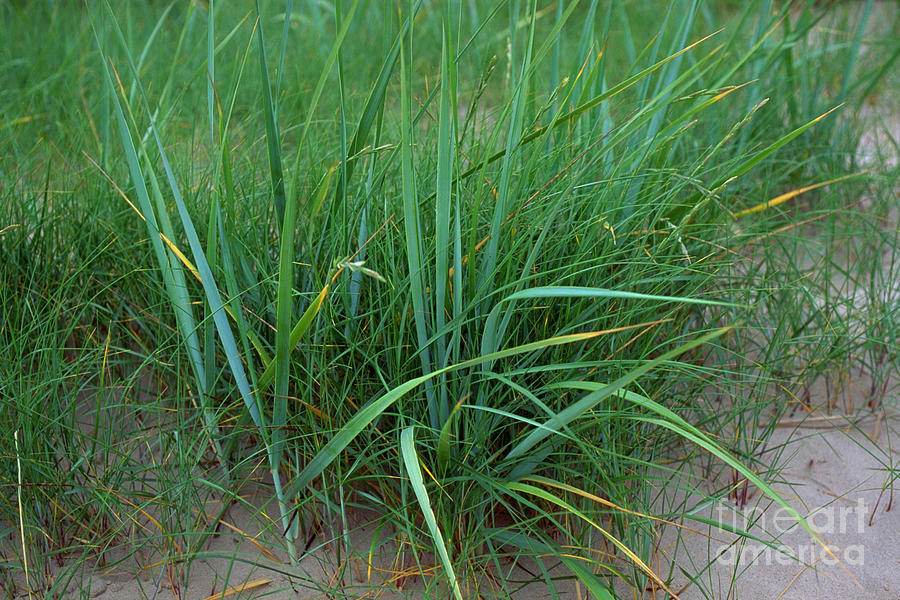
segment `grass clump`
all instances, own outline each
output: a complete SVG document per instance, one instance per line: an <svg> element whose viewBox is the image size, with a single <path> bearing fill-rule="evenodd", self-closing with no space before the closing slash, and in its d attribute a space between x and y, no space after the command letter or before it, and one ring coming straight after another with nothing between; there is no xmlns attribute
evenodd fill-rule
<svg viewBox="0 0 900 600"><path fill-rule="evenodd" d="M856 13L795 3L729 3L455 2L220 3L211 1L164 8L115 2L2 4L4 28L15 42L4 49L0 108L6 118L0 160L3 426L18 435L5 441L1 513L6 534L4 576L11 591L26 585L53 598L92 564L154 566L157 593L163 577L179 591L197 558L216 558L211 535L240 508L268 537L252 539L257 555L229 557L228 566L248 562L289 578L292 585L352 596L386 581L452 597L514 597L530 584L556 592L572 586L609 599L616 584L674 592L674 575L653 567L659 523L685 516L689 509L658 495L661 486L677 487L677 462L699 453L803 519L771 490L758 460L759 441L791 404L774 394L859 366L872 375L871 410L889 386L896 362L891 271L851 272L845 257L896 251L896 233L879 203L862 218L847 198L896 186L896 169L862 171L854 162L861 129L847 114L883 87L898 48L866 38L872 2ZM870 298L862 332L847 288ZM870 50L884 59L869 68L859 57ZM724 488L701 492L718 499L732 492Z"/></svg>

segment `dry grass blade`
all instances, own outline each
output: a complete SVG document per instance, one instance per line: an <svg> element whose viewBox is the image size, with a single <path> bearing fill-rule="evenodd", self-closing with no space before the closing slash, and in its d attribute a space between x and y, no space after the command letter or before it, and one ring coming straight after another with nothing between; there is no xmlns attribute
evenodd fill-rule
<svg viewBox="0 0 900 600"><path fill-rule="evenodd" d="M205 597L204 600L222 600L230 596L238 594L270 584L273 580L266 578L261 578L246 582L246 583L230 587L220 593Z"/></svg>

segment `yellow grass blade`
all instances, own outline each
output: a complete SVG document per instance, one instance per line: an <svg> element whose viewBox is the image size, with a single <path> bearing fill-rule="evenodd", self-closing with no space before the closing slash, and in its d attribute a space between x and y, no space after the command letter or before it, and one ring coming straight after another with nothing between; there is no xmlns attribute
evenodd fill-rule
<svg viewBox="0 0 900 600"><path fill-rule="evenodd" d="M204 600L221 600L229 596L269 584L273 580L265 578L261 578L239 585L230 587L220 593L206 597Z"/></svg>
<svg viewBox="0 0 900 600"><path fill-rule="evenodd" d="M857 173L851 174L797 189L777 196L769 200L738 212L734 214L735 218L764 211L811 190L863 175L865 171Z"/></svg>

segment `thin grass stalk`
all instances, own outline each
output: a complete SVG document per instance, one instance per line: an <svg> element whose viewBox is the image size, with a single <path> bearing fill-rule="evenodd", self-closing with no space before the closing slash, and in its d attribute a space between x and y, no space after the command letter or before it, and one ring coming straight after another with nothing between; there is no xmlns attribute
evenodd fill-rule
<svg viewBox="0 0 900 600"><path fill-rule="evenodd" d="M345 89L342 46L338 48L336 65L337 81L338 127L341 160L340 167L340 181L347 181L347 127L345 101ZM348 222L346 188L341 188L342 195L336 198L337 204L337 212L340 216L340 223L346 226ZM335 0L334 10L335 18L335 29L340 32L343 15L342 0ZM344 247L339 252L348 252L348 248Z"/></svg>
<svg viewBox="0 0 900 600"><path fill-rule="evenodd" d="M288 36L291 28L293 13L293 0L285 0L285 11L284 26L282 36L279 63L276 80L275 93L275 114L278 115L278 99L282 86L282 79L283 79Z"/></svg>

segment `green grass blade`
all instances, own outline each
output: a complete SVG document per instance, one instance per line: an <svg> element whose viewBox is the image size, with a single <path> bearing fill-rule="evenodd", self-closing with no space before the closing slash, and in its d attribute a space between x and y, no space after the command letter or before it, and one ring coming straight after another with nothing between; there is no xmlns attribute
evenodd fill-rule
<svg viewBox="0 0 900 600"><path fill-rule="evenodd" d="M722 306L735 308L744 306L729 302L702 299L698 298L645 294L620 290L575 286L543 286L538 288L530 288L519 291L504 298L502 302L530 299L561 298L607 298L645 300L714 306Z"/></svg>
<svg viewBox="0 0 900 600"><path fill-rule="evenodd" d="M277 295L274 369L275 385L272 424L273 428L272 437L275 464L273 468L277 468L280 463L284 441L284 427L286 423L287 400L289 389L291 342L292 300L294 260L294 240L296 209L296 194L290 193L287 198L283 215L283 226L281 232L281 239Z"/></svg>
<svg viewBox="0 0 900 600"><path fill-rule="evenodd" d="M691 349L704 344L730 331L734 325L715 330L665 353L654 359L647 361L609 384L605 384L601 389L585 397L561 411L547 422L548 428L544 428L533 431L515 446L507 455L505 460L513 460L524 456L539 443L550 435L550 430L558 430L580 416L600 402L666 361L670 360ZM530 468L527 464L525 467L514 467L510 475L511 480L519 479L526 474L525 469Z"/></svg>
<svg viewBox="0 0 900 600"><path fill-rule="evenodd" d="M263 418L257 407L250 385L245 373L230 325L228 321L222 300L195 228L188 212L173 172L166 156L164 148L155 126L152 126L153 132L171 191L194 258L195 264L201 276L201 281L228 363L239 389L240 394L257 426L264 428Z"/></svg>
<svg viewBox="0 0 900 600"><path fill-rule="evenodd" d="M340 145L339 154L341 161L339 166L341 175L341 181L347 181L347 124L345 98L345 88L342 46L339 46L336 60L338 127ZM346 224L348 220L346 196L344 188L342 187L336 190L340 195L335 196L335 205L331 210L339 215L340 223ZM340 31L343 15L342 0L334 0L335 30ZM342 252L347 250L346 243L342 238L338 245Z"/></svg>
<svg viewBox="0 0 900 600"><path fill-rule="evenodd" d="M448 361L444 330L445 323L447 286L449 277L452 186L456 149L457 111L456 106L457 88L456 84L457 68L454 57L454 42L453 19L450 0L443 0L442 10L441 94L439 107L438 124L435 215L435 255L434 312L436 337L435 344L435 364L446 367ZM441 385L438 406L437 422L444 425L449 415L447 385Z"/></svg>
<svg viewBox="0 0 900 600"><path fill-rule="evenodd" d="M169 13L175 5L175 2L171 2L166 8L157 20L156 24L144 43L143 48L136 62L136 66L139 71L143 66L154 41L162 28ZM136 89L133 83L129 92L129 102L133 102Z"/></svg>
<svg viewBox="0 0 900 600"><path fill-rule="evenodd" d="M427 377L432 371L432 362L428 336L428 328L426 308L426 291L422 244L424 235L420 221L417 189L413 166L413 122L411 110L411 65L413 56L412 49L412 24L406 35L401 40L401 123L401 187L405 241L410 283L410 293L412 301L419 356L422 364L423 373ZM429 425L435 430L439 430L440 426L439 411L432 387L426 385L426 396L428 404ZM412 2L409 2L410 16L412 16ZM429 377L422 381L430 381Z"/></svg>
<svg viewBox="0 0 900 600"><path fill-rule="evenodd" d="M486 320L483 329L481 348L482 354L488 354L495 351L500 343L500 334L505 328L500 325L501 310L505 305L519 300L561 298L599 298L633 300L644 300L660 302L673 302L681 304L687 304L734 307L741 307L733 303L696 298L655 295L624 291L574 286L544 286L536 288L530 288L518 291L502 299L493 307Z"/></svg>
<svg viewBox="0 0 900 600"><path fill-rule="evenodd" d="M458 363L404 382L363 406L353 417L342 426L326 444L307 464L292 485L292 496L302 491L327 468L352 441L376 418L401 397L439 375L516 355L533 352L551 347L583 341L600 336L600 331L560 336L522 345Z"/></svg>
<svg viewBox="0 0 900 600"><path fill-rule="evenodd" d="M502 544L514 547L536 556L550 556L557 557L578 579L589 590L596 600L616 600L616 597L606 584L589 569L585 567L581 559L573 557L554 544L546 543L508 529L489 531L490 537L497 540Z"/></svg>
<svg viewBox="0 0 900 600"><path fill-rule="evenodd" d="M449 466L451 455L451 444L452 430L457 419L456 418L463 404L463 399L460 399L451 411L443 425L438 438L437 451L436 453L438 466L442 473Z"/></svg>
<svg viewBox="0 0 900 600"><path fill-rule="evenodd" d="M443 566L444 571L454 595L457 600L462 600L462 595L457 581L452 562L441 532L435 517L422 476L415 447L414 436L414 427L410 426L404 429L401 434L401 449L404 465L424 518Z"/></svg>
<svg viewBox="0 0 900 600"><path fill-rule="evenodd" d="M209 0L208 13L207 57L207 107L211 148L215 148L215 108L216 104L215 85L215 28L214 24L215 6L215 0ZM138 70L140 67L140 60L138 63Z"/></svg>
<svg viewBox="0 0 900 600"><path fill-rule="evenodd" d="M620 390L617 397L649 410L662 418L657 418L642 416L633 417L668 429L689 440L721 460L741 474L782 507L807 530L818 543L825 545L816 532L799 513L756 474L740 462L708 436L668 408L642 395L633 392ZM563 388L588 390L591 394L607 395L608 386L603 383L579 381L557 384Z"/></svg>
<svg viewBox="0 0 900 600"><path fill-rule="evenodd" d="M207 115L209 130L210 149L216 149L215 134L216 125L215 114L215 29L214 25L215 5L214 0L210 0L208 8L207 29ZM206 379L206 390L214 390L215 383L216 361L215 328L210 316L209 305L205 304L206 316L202 324L203 334L203 344ZM207 230L206 255L212 270L217 269L218 229L215 223L218 217L219 195L213 191L210 196L210 207Z"/></svg>
<svg viewBox="0 0 900 600"><path fill-rule="evenodd" d="M277 113L277 94L280 93L284 71L285 60L287 48L287 42L291 26L293 11L293 0L286 0L284 25L282 35L279 63L276 81L276 115Z"/></svg>
<svg viewBox="0 0 900 600"><path fill-rule="evenodd" d="M268 70L259 0L256 0L256 14L257 18L256 27L261 85L263 93L267 145L272 189L274 200L279 231L283 228L285 208L285 197L284 178L280 146L280 137Z"/></svg>
<svg viewBox="0 0 900 600"><path fill-rule="evenodd" d="M329 289L329 285L326 285L309 305L295 326L291 329L289 339L289 349L295 348L299 343L311 325L314 319L318 314ZM258 388L263 391L275 380L276 360L272 359L267 365L263 373L259 378L258 383Z"/></svg>

